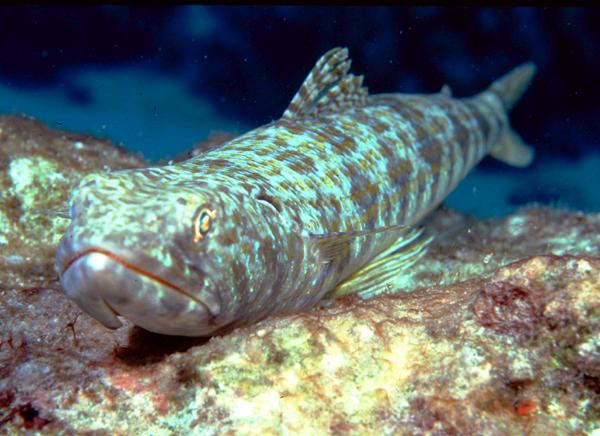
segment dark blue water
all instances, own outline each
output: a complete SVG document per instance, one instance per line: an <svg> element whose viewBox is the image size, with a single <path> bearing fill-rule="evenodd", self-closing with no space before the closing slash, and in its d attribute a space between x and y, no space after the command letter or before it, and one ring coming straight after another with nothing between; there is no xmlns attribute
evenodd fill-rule
<svg viewBox="0 0 600 436"><path fill-rule="evenodd" d="M456 96L466 96L484 89L490 82L523 61L533 60L540 71L530 89L512 114L512 124L536 151L536 162L527 169L513 169L487 158L448 199L447 205L481 217L501 216L531 202L583 211L600 211L600 86L600 8L541 8L345 7L183 7L93 6L89 7L17 6L0 8L0 113L21 113L33 116L52 126L106 137L153 160L179 154L214 131L243 131L278 118L317 58L333 46L347 46L353 59L352 71L363 75L371 92L436 92L447 82Z"/></svg>

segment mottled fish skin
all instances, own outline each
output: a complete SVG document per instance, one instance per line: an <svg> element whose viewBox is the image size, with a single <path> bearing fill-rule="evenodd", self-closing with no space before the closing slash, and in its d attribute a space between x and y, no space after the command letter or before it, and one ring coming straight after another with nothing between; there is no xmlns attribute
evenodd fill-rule
<svg viewBox="0 0 600 436"><path fill-rule="evenodd" d="M333 49L321 58L280 120L264 125L202 155L174 165L89 175L75 188L70 200L72 223L58 250L56 267L66 294L107 327L118 328L117 313L146 329L159 333L198 336L214 334L223 328L255 322L267 316L309 308L398 239L397 231L367 232L399 225L412 227L441 202L475 164L500 143L510 129L506 112L524 90L533 73L533 68L494 85L474 98L452 99L447 91L431 95L368 95L359 78L348 73L347 49ZM322 242L334 240L335 256L325 257ZM206 234L198 236L199 215L208 221ZM338 240L355 240L354 244L336 244ZM343 236L363 231L355 237Z"/></svg>

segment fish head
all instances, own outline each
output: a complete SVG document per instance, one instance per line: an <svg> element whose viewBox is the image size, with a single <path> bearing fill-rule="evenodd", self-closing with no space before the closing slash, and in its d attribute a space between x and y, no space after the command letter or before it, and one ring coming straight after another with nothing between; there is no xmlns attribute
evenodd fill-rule
<svg viewBox="0 0 600 436"><path fill-rule="evenodd" d="M71 224L60 243L56 259L56 269L65 293L85 311L110 329L122 326L118 315L149 331L165 334L192 336L207 336L229 324L235 316L236 308L243 302L230 291L237 286L248 286L248 271L241 266L238 248L239 239L252 240L252 235L257 232L256 221L240 215L238 211L244 207L244 197L213 184L177 182L162 177L158 183L152 169L89 175L74 189L70 199Z"/></svg>

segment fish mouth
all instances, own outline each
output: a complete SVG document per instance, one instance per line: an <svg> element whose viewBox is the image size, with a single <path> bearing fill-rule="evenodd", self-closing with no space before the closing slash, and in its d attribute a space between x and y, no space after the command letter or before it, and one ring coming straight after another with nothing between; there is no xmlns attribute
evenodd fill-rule
<svg viewBox="0 0 600 436"><path fill-rule="evenodd" d="M190 293L177 286L169 281L142 268L116 255L108 250L97 248L89 248L75 255L65 263L60 274L62 277L70 266L78 260L88 255L95 253L101 254L109 258L115 262L136 273L147 277L152 280L157 282L166 287L189 298L206 307L206 310L210 312L209 308L200 300Z"/></svg>
<svg viewBox="0 0 600 436"><path fill-rule="evenodd" d="M65 293L85 311L109 328L119 328L123 323L116 317L119 315L148 330L159 333L175 335L200 336L207 330L214 330L215 319L220 307L213 304L212 308L198 297L169 280L150 271L108 250L97 247L91 247L76 253L63 263L59 270L60 281Z"/></svg>

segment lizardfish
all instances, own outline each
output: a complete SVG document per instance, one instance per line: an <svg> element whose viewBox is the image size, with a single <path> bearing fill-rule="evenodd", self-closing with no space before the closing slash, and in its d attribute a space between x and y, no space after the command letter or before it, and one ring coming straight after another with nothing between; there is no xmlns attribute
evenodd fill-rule
<svg viewBox="0 0 600 436"><path fill-rule="evenodd" d="M204 336L280 314L307 309L326 297L354 293L369 297L383 292L426 252L430 238L417 226L487 153L514 166L529 165L534 153L510 127L507 114L528 87L536 68L531 62L518 67L472 98L454 99L447 85L437 94L391 94L369 95L360 76L351 75L347 48L333 48L318 60L281 118L183 162L164 166L87 175L73 191L69 203L71 223L59 246L55 265L64 290L83 310L111 329L121 326L119 315L150 331L172 335Z"/></svg>

